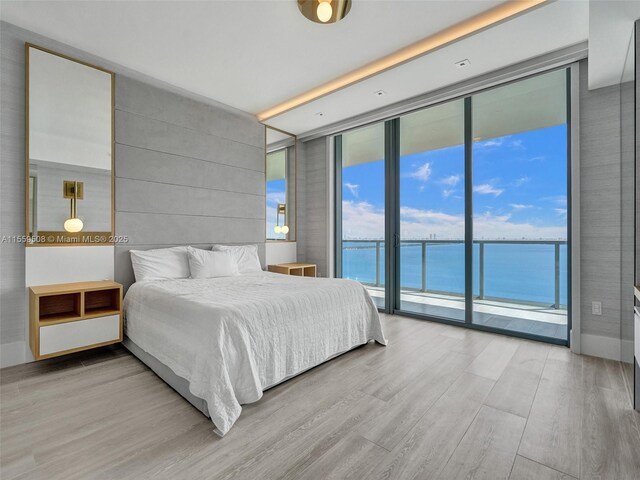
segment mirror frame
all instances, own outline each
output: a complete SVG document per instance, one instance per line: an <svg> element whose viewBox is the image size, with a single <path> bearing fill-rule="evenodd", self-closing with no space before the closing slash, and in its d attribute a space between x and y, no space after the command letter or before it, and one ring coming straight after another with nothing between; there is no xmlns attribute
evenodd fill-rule
<svg viewBox="0 0 640 480"><path fill-rule="evenodd" d="M293 142L295 182L294 183L295 188L293 196L294 212L294 218L295 220L293 230L293 240L288 238L284 239L268 239L266 233L267 219L265 215L265 243L295 243L297 240L298 207L297 202L297 197L298 187L297 183L298 171L298 163L297 136L284 130L271 126L265 124L265 141L265 188L265 213L266 211L266 193L267 157L268 152L267 135L267 128L289 136L293 138ZM286 237L290 237L289 233Z"/></svg>
<svg viewBox="0 0 640 480"><path fill-rule="evenodd" d="M94 246L115 245L115 222L115 72L103 68L25 41L25 232L26 246ZM58 240L63 237L64 241L50 241L47 237L46 241L34 241L29 228L30 220L29 202L30 190L29 181L30 177L29 136L30 131L29 114L29 100L30 48L36 49L49 54L101 71L110 75L111 87L111 216L111 230L107 232L84 232L72 233L64 231L56 232L45 232L48 237L55 235ZM33 236L38 236L36 231Z"/></svg>

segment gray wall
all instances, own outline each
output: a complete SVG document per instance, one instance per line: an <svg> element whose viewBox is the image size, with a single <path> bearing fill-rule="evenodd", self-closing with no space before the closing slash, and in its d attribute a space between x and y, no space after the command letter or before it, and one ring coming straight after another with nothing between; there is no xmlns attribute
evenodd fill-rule
<svg viewBox="0 0 640 480"><path fill-rule="evenodd" d="M634 94L635 98L635 167L635 241L635 284L640 286L640 20L635 21L635 53L634 57L635 63L635 90ZM640 359L640 351L636 351L636 356ZM637 403L639 409L640 407L640 397ZM640 389L640 382L637 387Z"/></svg>
<svg viewBox="0 0 640 480"><path fill-rule="evenodd" d="M112 70L116 72L116 233L131 237L128 246L115 248L118 255L128 248L141 248L188 243L207 246L213 243L260 243L264 259L264 127L251 115L169 85L95 56L6 23L0 21L0 69L1 73L0 106L1 139L0 146L0 232L2 236L23 235L25 230L24 105L24 41L30 42ZM23 244L2 242L0 246L0 344L5 345L24 341L28 311L25 283L25 248ZM116 276L127 281L130 277L129 265L120 254L116 263Z"/></svg>
<svg viewBox="0 0 640 480"><path fill-rule="evenodd" d="M181 244L207 247L214 243L265 243L264 127L253 118L200 103L176 94L118 74L116 80L116 234L129 236L129 244L116 246L116 280L128 286L133 279L128 250L158 248Z"/></svg>
<svg viewBox="0 0 640 480"><path fill-rule="evenodd" d="M327 139L323 137L307 142L300 142L298 150L299 159L298 164L298 225L297 248L298 261L316 263L319 276L328 276L329 268L329 214L328 209L329 183L329 170L327 146Z"/></svg>
<svg viewBox="0 0 640 480"><path fill-rule="evenodd" d="M0 236L25 235L25 174L24 129L25 119L24 96L24 38L10 31L3 22L0 26L0 132ZM27 299L25 285L25 244L0 242L0 342L4 344L25 341L25 322L27 318Z"/></svg>
<svg viewBox="0 0 640 480"><path fill-rule="evenodd" d="M632 339L633 234L633 179L633 157L629 156L622 134L627 135L633 123L633 110L627 105L621 106L621 89L629 89L629 84L611 86L591 91L587 89L587 63L581 61L580 124L581 199L581 289L582 333L628 340ZM602 316L591 315L591 301L602 301Z"/></svg>

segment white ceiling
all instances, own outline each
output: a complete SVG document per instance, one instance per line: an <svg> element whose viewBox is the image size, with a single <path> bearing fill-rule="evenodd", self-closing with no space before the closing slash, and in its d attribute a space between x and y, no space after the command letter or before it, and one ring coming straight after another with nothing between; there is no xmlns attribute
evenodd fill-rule
<svg viewBox="0 0 640 480"><path fill-rule="evenodd" d="M456 83L565 47L585 41L588 37L588 3L580 1L564 1L560 0L543 6L537 9L431 53L413 61L344 89L271 119L266 123L294 133L306 132L428 92ZM454 64L461 59L470 59L470 66L459 69ZM380 98L373 93L382 89L387 93ZM317 116L317 112L322 112L324 116Z"/></svg>
<svg viewBox="0 0 640 480"><path fill-rule="evenodd" d="M17 2L1 0L0 17L4 20L181 88L251 113L260 111L501 3L503 0L421 0L354 0L349 16L335 25L321 25L308 21L299 13L295 0L227 1L43 1ZM589 36L589 3L585 0L558 0L411 62L274 118L267 123L284 130L299 134L417 95L558 49L585 41ZM470 59L472 65L458 70L453 63L466 58ZM388 93L379 98L372 93L381 89Z"/></svg>
<svg viewBox="0 0 640 480"><path fill-rule="evenodd" d="M257 112L317 85L498 4L500 0L392 1L355 0L347 18L333 25L316 24L302 16L294 0L226 1L3 1L0 13L3 20L86 51L147 75L251 113Z"/></svg>
<svg viewBox="0 0 640 480"><path fill-rule="evenodd" d="M634 26L634 21L640 18L640 0L592 0L590 4L589 29L589 88L594 89L620 83L629 53L629 46ZM625 82L631 78L624 78Z"/></svg>

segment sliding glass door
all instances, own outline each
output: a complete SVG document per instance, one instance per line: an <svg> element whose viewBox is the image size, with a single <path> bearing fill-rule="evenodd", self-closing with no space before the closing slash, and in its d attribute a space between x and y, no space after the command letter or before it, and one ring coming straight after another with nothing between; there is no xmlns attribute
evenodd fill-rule
<svg viewBox="0 0 640 480"><path fill-rule="evenodd" d="M399 265L400 310L465 322L465 252L464 248L465 230L464 171L465 167L464 144L464 100L459 99L400 117L399 198L400 232Z"/></svg>
<svg viewBox="0 0 640 480"><path fill-rule="evenodd" d="M473 127L473 234L474 280L473 323L480 325L560 339L567 339L567 311L568 165L567 74L565 70L558 70L477 94L472 97Z"/></svg>
<svg viewBox="0 0 640 480"><path fill-rule="evenodd" d="M339 204L336 229L338 233L336 270L339 276L359 281L364 284L379 308L385 308L385 138L384 123L379 123L345 133L336 139L336 191Z"/></svg>
<svg viewBox="0 0 640 480"><path fill-rule="evenodd" d="M363 282L381 309L455 323L479 329L504 332L561 343L568 343L570 225L569 204L569 69L559 69L458 98L336 136L336 269L338 275Z"/></svg>

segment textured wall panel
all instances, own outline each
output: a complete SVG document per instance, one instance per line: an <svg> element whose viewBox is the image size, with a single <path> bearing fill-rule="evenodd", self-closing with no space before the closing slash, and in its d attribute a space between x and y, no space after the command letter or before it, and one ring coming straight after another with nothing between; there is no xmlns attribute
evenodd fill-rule
<svg viewBox="0 0 640 480"><path fill-rule="evenodd" d="M260 243L261 259L264 263L265 220L264 143L264 127L248 115L196 101L119 74L116 79L116 234L128 237L128 243L116 248L116 279L128 287L133 279L126 250L183 245L209 246L214 243Z"/></svg>
<svg viewBox="0 0 640 480"><path fill-rule="evenodd" d="M254 171L223 164L133 147L117 144L116 149L116 156L119 160L117 174L119 178L146 180L162 183L169 179L171 184L230 191L230 192L249 193L257 195L265 195L264 173L260 171Z"/></svg>
<svg viewBox="0 0 640 480"><path fill-rule="evenodd" d="M328 220L328 197L329 193L328 176L328 162L327 139L323 137L304 143L300 153L298 184L300 189L298 197L304 200L298 203L299 213L298 238L298 257L300 261L315 263L321 276L327 276L329 263L328 233L329 229Z"/></svg>
<svg viewBox="0 0 640 480"><path fill-rule="evenodd" d="M633 205L633 187L629 179L633 166L633 159L624 154L622 136L633 122L632 110L621 105L621 90L629 86L612 86L591 91L587 90L586 66L583 61L580 98L581 224L581 265L582 333L617 338L630 339L629 323L632 316L631 288L632 280L627 266L633 254L630 225L633 219L629 205ZM591 301L602 301L602 316L591 315Z"/></svg>
<svg viewBox="0 0 640 480"><path fill-rule="evenodd" d="M0 209L1 236L24 235L25 223L24 187L25 179L24 154L24 40L5 28L0 27L0 78L1 82L0 97ZM1 242L0 247L0 339L3 344L26 341L27 299L25 284L25 248L23 244Z"/></svg>
<svg viewBox="0 0 640 480"><path fill-rule="evenodd" d="M264 147L257 147L219 137L130 113L116 110L116 143L143 148L159 152L172 154L214 162L259 171L264 171ZM125 82L120 76L116 81Z"/></svg>

